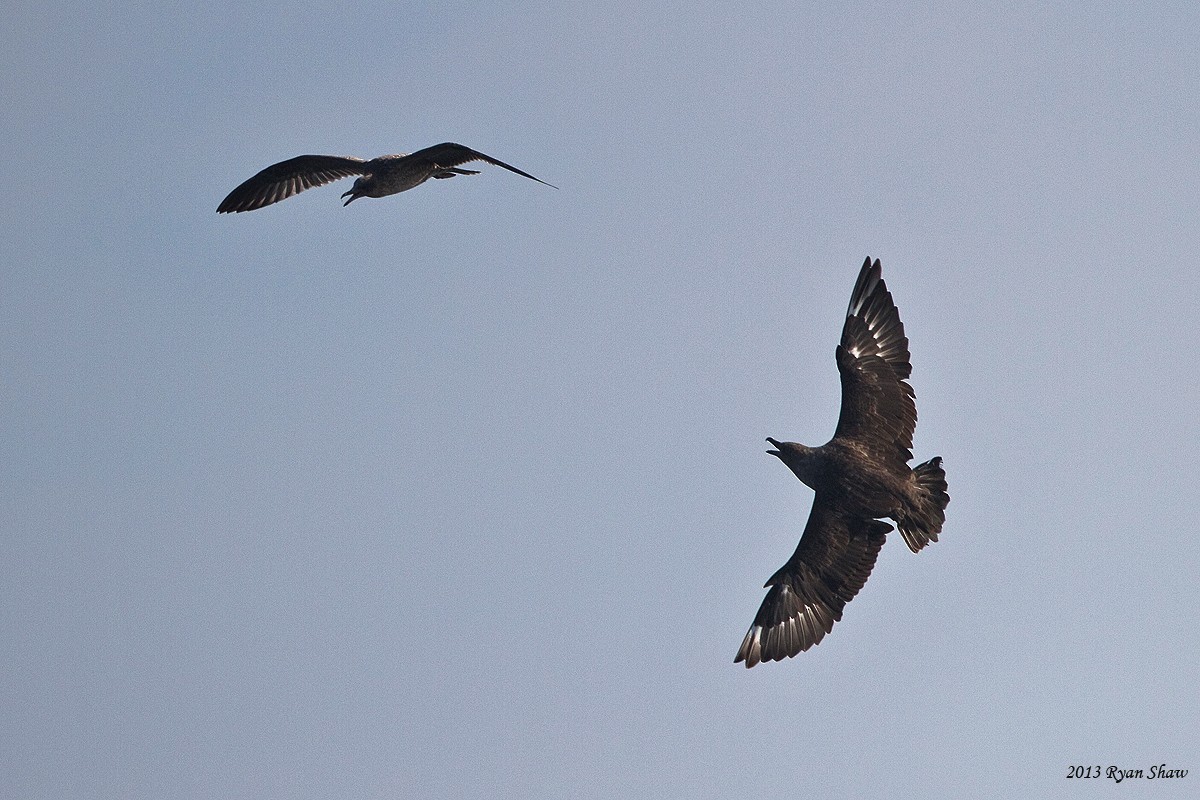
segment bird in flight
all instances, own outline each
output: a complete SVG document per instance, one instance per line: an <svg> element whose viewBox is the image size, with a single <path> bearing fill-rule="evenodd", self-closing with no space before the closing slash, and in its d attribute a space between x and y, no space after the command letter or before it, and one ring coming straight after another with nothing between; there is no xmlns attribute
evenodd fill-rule
<svg viewBox="0 0 1200 800"><path fill-rule="evenodd" d="M773 454L816 493L809 518L794 555L763 585L770 588L734 660L751 668L760 662L790 658L820 642L868 579L886 536L894 528L879 517L894 519L906 544L915 553L938 538L950 498L940 456L909 469L917 417L914 392L907 380L911 373L907 340L896 306L882 278L880 261L866 258L851 296L839 346L835 352L842 390L840 417L832 440L817 448L768 438Z"/></svg>
<svg viewBox="0 0 1200 800"><path fill-rule="evenodd" d="M384 155L368 160L347 156L303 155L269 166L234 189L219 205L216 213L231 213L255 210L278 202L310 188L321 186L341 178L358 175L350 190L342 195L347 205L360 197L382 197L412 189L431 178L442 179L479 174L476 170L459 169L460 165L474 161L482 161L505 169L553 188L557 188L517 168L460 144L447 142L407 154Z"/></svg>

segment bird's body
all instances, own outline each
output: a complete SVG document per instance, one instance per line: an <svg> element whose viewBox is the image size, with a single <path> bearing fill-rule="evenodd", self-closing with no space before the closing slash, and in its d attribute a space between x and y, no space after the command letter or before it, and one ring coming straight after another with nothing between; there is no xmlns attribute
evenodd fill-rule
<svg viewBox="0 0 1200 800"><path fill-rule="evenodd" d="M867 518L893 517L911 495L910 482L893 471L878 465L869 454L851 442L835 439L820 447L810 447L768 439L784 461L799 479L815 492L820 492L835 506L850 514Z"/></svg>
<svg viewBox="0 0 1200 800"><path fill-rule="evenodd" d="M882 279L880 263L867 259L859 273L836 354L842 387L841 415L833 439L818 448L767 438L775 449L767 451L785 463L815 494L812 511L795 553L765 584L770 589L734 660L751 667L761 661L782 660L816 645L841 617L844 607L866 583L891 525L878 519L885 516L895 520L906 543L915 553L936 538L942 527L949 498L940 457L909 469L916 413L914 392L906 380L911 372L907 340L897 310Z"/></svg>
<svg viewBox="0 0 1200 800"><path fill-rule="evenodd" d="M351 189L342 195L346 205L360 197L378 198L409 190L429 180L479 174L476 170L459 169L459 165L473 161L484 161L546 185L551 185L519 169L479 152L456 143L444 143L408 154L385 155L368 160L348 156L304 155L283 161L266 168L237 187L219 205L217 213L232 213L254 210L278 202L302 191L346 177L358 175Z"/></svg>

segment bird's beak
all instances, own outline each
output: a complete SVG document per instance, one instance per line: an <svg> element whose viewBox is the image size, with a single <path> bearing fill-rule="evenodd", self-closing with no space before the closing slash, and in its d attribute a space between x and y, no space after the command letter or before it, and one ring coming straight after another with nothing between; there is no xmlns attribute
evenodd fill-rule
<svg viewBox="0 0 1200 800"><path fill-rule="evenodd" d="M767 437L766 441L772 445L776 449L765 451L769 454L779 457L781 457L781 453L779 449L781 443L771 437Z"/></svg>
<svg viewBox="0 0 1200 800"><path fill-rule="evenodd" d="M360 196L355 194L353 189L348 191L340 196L343 198L350 197L344 202L343 207L348 206L352 202Z"/></svg>

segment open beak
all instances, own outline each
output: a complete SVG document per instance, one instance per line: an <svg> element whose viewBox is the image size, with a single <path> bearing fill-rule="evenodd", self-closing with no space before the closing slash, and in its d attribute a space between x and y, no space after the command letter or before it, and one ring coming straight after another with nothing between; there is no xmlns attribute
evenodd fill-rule
<svg viewBox="0 0 1200 800"><path fill-rule="evenodd" d="M779 449L781 443L771 437L767 437L766 441L772 445L775 449L765 451L769 454L779 457L782 455Z"/></svg>
<svg viewBox="0 0 1200 800"><path fill-rule="evenodd" d="M352 202L360 196L355 194L353 189L348 191L340 196L343 198L350 197L344 202L343 207L348 206Z"/></svg>

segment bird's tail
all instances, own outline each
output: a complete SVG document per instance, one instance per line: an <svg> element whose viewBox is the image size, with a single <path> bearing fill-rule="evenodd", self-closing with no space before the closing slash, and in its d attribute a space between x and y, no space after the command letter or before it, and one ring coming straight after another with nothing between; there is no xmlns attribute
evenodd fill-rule
<svg viewBox="0 0 1200 800"><path fill-rule="evenodd" d="M945 473L941 466L941 457L936 457L917 466L914 470L917 488L914 504L907 508L904 517L898 521L897 526L907 545L915 554L931 542L936 542L945 520L945 510L950 500Z"/></svg>

